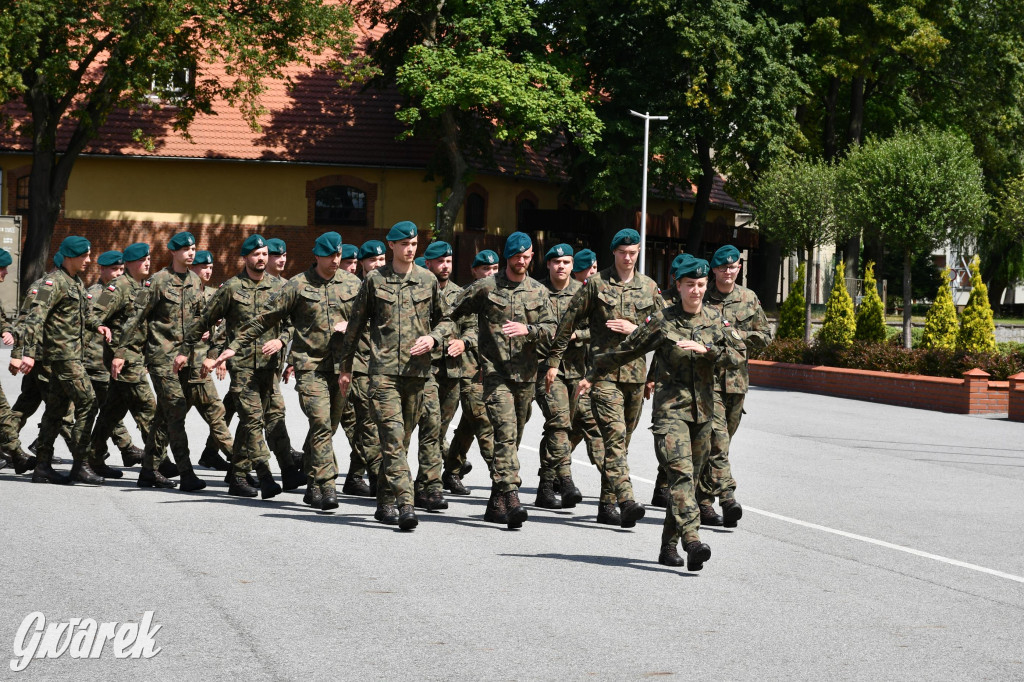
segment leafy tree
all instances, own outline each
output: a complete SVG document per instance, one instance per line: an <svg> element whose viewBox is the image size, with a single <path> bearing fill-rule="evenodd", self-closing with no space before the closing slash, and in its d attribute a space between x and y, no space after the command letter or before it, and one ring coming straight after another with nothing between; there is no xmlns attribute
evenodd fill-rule
<svg viewBox="0 0 1024 682"><path fill-rule="evenodd" d="M840 225L835 215L834 198L836 190L836 168L822 161L798 159L775 162L762 177L755 188L754 201L758 225L773 241L778 242L785 253L798 253L803 258L811 258L816 247L824 243L834 241L840 233ZM811 318L811 292L808 287L805 291L805 341L810 342Z"/></svg>
<svg viewBox="0 0 1024 682"><path fill-rule="evenodd" d="M959 327L959 321L950 288L950 269L943 269L942 275L943 281L938 288L934 301L926 313L925 327L921 345L926 349L934 349L955 350Z"/></svg>
<svg viewBox="0 0 1024 682"><path fill-rule="evenodd" d="M989 303L988 292L980 273L980 259L976 256L969 265L971 276L972 289L968 302L961 315L960 326L956 341L956 349L961 351L976 352L996 352L995 333L995 328L992 309Z"/></svg>
<svg viewBox="0 0 1024 682"><path fill-rule="evenodd" d="M841 187L839 215L848 229L877 234L887 248L904 254L903 289L903 335L906 349L911 345L912 255L919 248L934 248L949 242L960 244L978 232L985 214L987 202L980 166L968 141L956 133L923 129L919 131L902 131L887 140L871 140L862 147L854 149L840 168Z"/></svg>
<svg viewBox="0 0 1024 682"><path fill-rule="evenodd" d="M823 346L844 348L848 348L852 345L857 327L853 303L845 282L845 265L841 260L837 265L833 287L827 300L823 323L816 337L817 342Z"/></svg>
<svg viewBox="0 0 1024 682"><path fill-rule="evenodd" d="M856 313L856 321L855 340L875 342L884 342L886 338L886 329L883 303L879 295L874 273L874 263L870 262L865 266L864 281L864 292L862 302Z"/></svg>
<svg viewBox="0 0 1024 682"><path fill-rule="evenodd" d="M788 296L779 308L779 319L776 338L781 339L802 339L807 342L807 321L805 315L805 301L804 292L806 273L806 264L802 262L798 265L797 275L791 284Z"/></svg>
<svg viewBox="0 0 1024 682"><path fill-rule="evenodd" d="M1012 284L1024 278L1024 174L1008 181L996 196L994 209L977 240L978 248L987 256L986 261L987 284L990 305L994 308L999 306L1005 289Z"/></svg>
<svg viewBox="0 0 1024 682"><path fill-rule="evenodd" d="M153 107L153 94L173 104L174 127L184 132L198 113L211 113L218 98L238 107L254 128L263 110L259 102L266 78L282 78L284 67L328 50L349 50L351 19L346 7L321 0L263 0L259 2L228 2L224 0L97 0L75 3L28 0L0 4L0 27L7 26L0 54L0 102L20 98L28 111L29 120L20 122L19 129L31 139L32 167L29 182L29 211L21 281L28 284L44 272L52 231L61 209L61 199L76 161L115 108ZM223 65L223 77L203 70L208 64ZM67 142L58 145L58 133L67 134Z"/></svg>
<svg viewBox="0 0 1024 682"><path fill-rule="evenodd" d="M384 35L367 43L368 64L353 73L382 85L396 84L409 99L396 116L409 127L407 136L422 136L438 140L441 159L437 167L450 192L441 207L438 237L450 241L457 215L464 201L474 165L492 166L495 141L522 156L523 144L544 149L565 133L585 150L592 151L602 127L591 106L592 92L580 86L550 58L547 33L532 4L526 0L412 0L395 3L384 0L358 0L354 6L374 26L384 26Z"/></svg>

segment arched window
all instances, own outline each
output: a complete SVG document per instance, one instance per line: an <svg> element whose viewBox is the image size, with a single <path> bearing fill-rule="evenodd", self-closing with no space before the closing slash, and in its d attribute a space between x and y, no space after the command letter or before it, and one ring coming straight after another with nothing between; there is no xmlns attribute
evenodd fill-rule
<svg viewBox="0 0 1024 682"><path fill-rule="evenodd" d="M484 230L486 226L486 200L484 196L477 192L470 192L467 196L465 202L465 222L467 230Z"/></svg>
<svg viewBox="0 0 1024 682"><path fill-rule="evenodd" d="M315 225L322 226L367 226L367 201L366 192L360 189L345 185L332 185L316 190L315 199Z"/></svg>

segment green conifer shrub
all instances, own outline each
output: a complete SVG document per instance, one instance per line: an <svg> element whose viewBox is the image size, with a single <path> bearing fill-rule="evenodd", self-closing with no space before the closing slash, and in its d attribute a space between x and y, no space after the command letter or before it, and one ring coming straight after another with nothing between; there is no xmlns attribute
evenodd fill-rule
<svg viewBox="0 0 1024 682"><path fill-rule="evenodd" d="M950 276L950 271L947 267L942 273L943 283L939 288L934 301L926 313L925 326L921 347L925 349L934 349L955 350L959 327L959 322L949 286Z"/></svg>
<svg viewBox="0 0 1024 682"><path fill-rule="evenodd" d="M859 341L882 342L886 340L886 329L883 304L878 292L874 272L874 262L869 262L865 268L864 291L863 299L860 307L856 314L856 329L854 338Z"/></svg>
<svg viewBox="0 0 1024 682"><path fill-rule="evenodd" d="M980 259L976 256L969 266L971 276L972 290L967 304L961 316L960 327L956 342L956 349L969 352L992 352L996 351L994 316L988 298L988 291L980 274Z"/></svg>
<svg viewBox="0 0 1024 682"><path fill-rule="evenodd" d="M797 276L791 284L788 296L779 308L779 322L775 339L804 339L806 327L804 285L806 270L805 264L801 263L798 267Z"/></svg>
<svg viewBox="0 0 1024 682"><path fill-rule="evenodd" d="M825 347L846 348L852 346L856 329L856 323L853 302L846 287L845 278L845 265L841 260L836 267L836 274L833 286L826 304L825 314L822 326L816 337L817 343Z"/></svg>

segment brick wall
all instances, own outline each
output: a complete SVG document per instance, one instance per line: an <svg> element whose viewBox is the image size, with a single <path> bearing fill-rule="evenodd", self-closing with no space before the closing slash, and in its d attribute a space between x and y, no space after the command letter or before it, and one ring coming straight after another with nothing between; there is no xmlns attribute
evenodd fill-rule
<svg viewBox="0 0 1024 682"><path fill-rule="evenodd" d="M750 365L750 380L752 385L780 388L895 405L962 414L1008 413L1010 398L1009 382L988 381L989 374L977 369L966 372L963 379L922 376L751 360ZM1024 380L1019 387L1022 393L1020 400L1024 402Z"/></svg>
<svg viewBox="0 0 1024 682"><path fill-rule="evenodd" d="M1008 416L1010 420L1024 422L1024 373L1019 373L1010 377L1008 384Z"/></svg>

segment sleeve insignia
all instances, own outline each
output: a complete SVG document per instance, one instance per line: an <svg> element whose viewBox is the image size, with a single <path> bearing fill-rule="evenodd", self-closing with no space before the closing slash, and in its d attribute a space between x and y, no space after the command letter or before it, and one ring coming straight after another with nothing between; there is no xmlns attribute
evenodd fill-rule
<svg viewBox="0 0 1024 682"><path fill-rule="evenodd" d="M652 318L651 316L647 316L644 321L645 324L649 324Z"/></svg>
<svg viewBox="0 0 1024 682"><path fill-rule="evenodd" d="M47 286L53 286L54 284L55 283L51 280L45 280L44 283Z"/></svg>
<svg viewBox="0 0 1024 682"><path fill-rule="evenodd" d="M87 299L92 299L93 297L94 296L90 293L87 293L86 296Z"/></svg>
<svg viewBox="0 0 1024 682"><path fill-rule="evenodd" d="M108 290L113 292L116 291L116 285L112 284L111 284L107 286Z"/></svg>
<svg viewBox="0 0 1024 682"><path fill-rule="evenodd" d="M30 294L34 295L38 293L38 289L32 289L30 292Z"/></svg>
<svg viewBox="0 0 1024 682"><path fill-rule="evenodd" d="M148 279L144 282L143 286L146 287L150 287L151 285L151 281L152 280Z"/></svg>
<svg viewBox="0 0 1024 682"><path fill-rule="evenodd" d="M726 321L723 321L723 325L726 327L727 327L731 326L728 320L724 320Z"/></svg>

